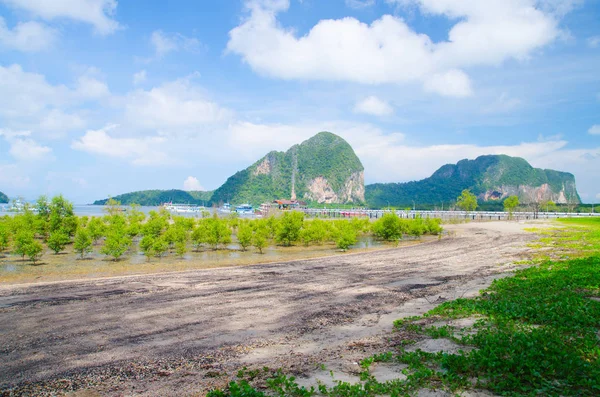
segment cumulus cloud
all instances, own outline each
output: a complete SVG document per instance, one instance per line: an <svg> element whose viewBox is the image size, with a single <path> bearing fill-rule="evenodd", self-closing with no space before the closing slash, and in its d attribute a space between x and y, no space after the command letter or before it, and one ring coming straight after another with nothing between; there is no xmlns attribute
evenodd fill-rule
<svg viewBox="0 0 600 397"><path fill-rule="evenodd" d="M24 162L33 162L48 158L52 150L50 147L40 145L37 142L30 138L31 132L29 131L5 129L0 129L0 136L4 138L10 145L9 154L11 154L16 160Z"/></svg>
<svg viewBox="0 0 600 397"><path fill-rule="evenodd" d="M8 28L4 19L0 16L0 47L26 52L36 52L48 50L53 46L58 36L57 31L43 24L33 21L19 23L12 29Z"/></svg>
<svg viewBox="0 0 600 397"><path fill-rule="evenodd" d="M354 108L354 112L368 114L378 116L383 116L392 114L394 111L393 107L386 102L382 100L375 96L369 96L360 101L356 104Z"/></svg>
<svg viewBox="0 0 600 397"><path fill-rule="evenodd" d="M418 7L425 14L441 15L456 22L449 31L447 40L435 43L431 38L412 29L399 17L385 15L370 24L363 23L354 18L320 20L306 35L298 36L293 29L285 29L277 19L278 13L288 9L289 1L266 1L254 0L246 3L250 15L229 33L228 51L240 55L253 70L267 76L285 79L347 81L370 84L421 82L427 91L448 96L464 97L471 95L472 89L469 77L463 69L473 66L497 65L509 59L525 60L536 50L549 44L559 36L556 15L537 6L535 0L492 0L484 2L473 0L400 0L395 2Z"/></svg>
<svg viewBox="0 0 600 397"><path fill-rule="evenodd" d="M147 77L147 73L146 70L141 70L133 75L133 84L136 85L142 84L146 81Z"/></svg>
<svg viewBox="0 0 600 397"><path fill-rule="evenodd" d="M22 189L28 187L30 183L30 179L28 175L23 175L22 167L16 164L0 164L0 184L3 188L10 187L16 189Z"/></svg>
<svg viewBox="0 0 600 397"><path fill-rule="evenodd" d="M152 33L150 40L155 52L155 55L160 58L168 54L168 53L180 50L193 51L200 49L200 44L199 39L187 37L178 33L166 33L160 30L157 30Z"/></svg>
<svg viewBox="0 0 600 397"><path fill-rule="evenodd" d="M598 48L600 45L600 36L592 36L594 37L590 37L587 39L587 43L590 48Z"/></svg>
<svg viewBox="0 0 600 397"><path fill-rule="evenodd" d="M69 19L74 21L86 23L94 26L96 32L103 35L110 34L120 28L118 22L113 18L117 5L117 0L54 0L50 1L46 0L0 0L11 7L26 11L33 15L47 20L62 19Z"/></svg>
<svg viewBox="0 0 600 397"><path fill-rule="evenodd" d="M183 186L184 190L189 191L203 191L204 189L197 178L192 176L190 176L184 181Z"/></svg>
<svg viewBox="0 0 600 397"><path fill-rule="evenodd" d="M170 162L167 155L161 150L161 146L165 143L165 138L161 137L127 138L113 137L108 132L119 127L115 125L110 125L102 129L96 130L88 130L80 139L72 141L71 148L89 153L123 159L130 162L135 165L158 165L165 164Z"/></svg>
<svg viewBox="0 0 600 397"><path fill-rule="evenodd" d="M149 128L157 130L174 130L188 129L211 123L225 121L231 116L231 112L216 103L206 99L204 94L187 79L181 79L147 90L137 90L128 95L125 104L125 118L133 125L143 128Z"/></svg>
<svg viewBox="0 0 600 397"><path fill-rule="evenodd" d="M589 128L588 133L592 135L600 135L600 125L593 125L593 126Z"/></svg>

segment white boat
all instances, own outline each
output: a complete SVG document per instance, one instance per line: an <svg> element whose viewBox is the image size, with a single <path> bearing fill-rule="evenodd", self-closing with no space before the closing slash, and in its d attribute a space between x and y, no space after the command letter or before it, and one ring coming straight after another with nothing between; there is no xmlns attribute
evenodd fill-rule
<svg viewBox="0 0 600 397"><path fill-rule="evenodd" d="M163 206L164 209L170 212L179 213L189 213L196 214L206 210L206 208L202 206L199 206L191 204L182 204L164 203Z"/></svg>
<svg viewBox="0 0 600 397"><path fill-rule="evenodd" d="M254 214L254 210L252 206L249 204L243 204L236 207L236 213L237 213L241 215L250 215Z"/></svg>
<svg viewBox="0 0 600 397"><path fill-rule="evenodd" d="M223 206L218 209L218 212L221 213L231 213L231 204L227 203L224 203Z"/></svg>

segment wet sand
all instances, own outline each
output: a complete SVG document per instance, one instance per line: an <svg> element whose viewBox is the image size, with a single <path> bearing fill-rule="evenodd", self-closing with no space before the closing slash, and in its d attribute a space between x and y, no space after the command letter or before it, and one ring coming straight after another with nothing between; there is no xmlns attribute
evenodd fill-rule
<svg viewBox="0 0 600 397"><path fill-rule="evenodd" d="M289 262L154 275L23 286L5 286L0 289L0 354L3 368L0 374L0 395L59 395L73 389L79 390L75 395L136 395L159 396L201 395L211 387L224 385L243 366L280 368L312 380L318 363L327 363L342 373L351 374L355 361L389 344L392 321L403 316L421 314L443 301L473 294L514 268L511 263L528 255L527 243L537 237L522 230L531 224L495 222L446 226L451 236L418 245L374 252Z"/></svg>

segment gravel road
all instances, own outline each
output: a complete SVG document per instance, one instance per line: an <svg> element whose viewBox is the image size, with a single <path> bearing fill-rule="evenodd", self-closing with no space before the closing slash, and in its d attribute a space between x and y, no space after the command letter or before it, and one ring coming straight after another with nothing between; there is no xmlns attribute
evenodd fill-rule
<svg viewBox="0 0 600 397"><path fill-rule="evenodd" d="M410 247L292 262L176 273L17 286L0 286L0 395L59 395L74 390L78 396L111 395L200 395L211 386L223 384L234 371L245 365L282 367L300 374L323 360L330 360L357 343L389 331L393 317L421 313L442 300L473 293L510 268L510 263L527 255L526 243L537 236L522 231L524 224L496 222L447 226L449 235L441 239Z"/></svg>

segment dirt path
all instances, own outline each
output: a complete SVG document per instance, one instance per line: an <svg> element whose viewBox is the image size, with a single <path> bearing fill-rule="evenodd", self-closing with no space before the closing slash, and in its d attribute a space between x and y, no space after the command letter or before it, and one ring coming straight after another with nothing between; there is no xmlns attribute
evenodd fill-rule
<svg viewBox="0 0 600 397"><path fill-rule="evenodd" d="M200 394L209 387L226 383L228 376L243 365L281 367L295 373L309 375L318 363L330 362L340 366L353 365L355 356L380 348L395 319L405 315L420 314L444 300L475 293L511 267L506 265L526 254L525 244L536 236L522 231L523 224L499 222L448 226L450 237L420 245L377 252L275 264L187 272L183 273L0 288L0 395L53 395L63 390L88 388L84 395L144 395L155 396Z"/></svg>

